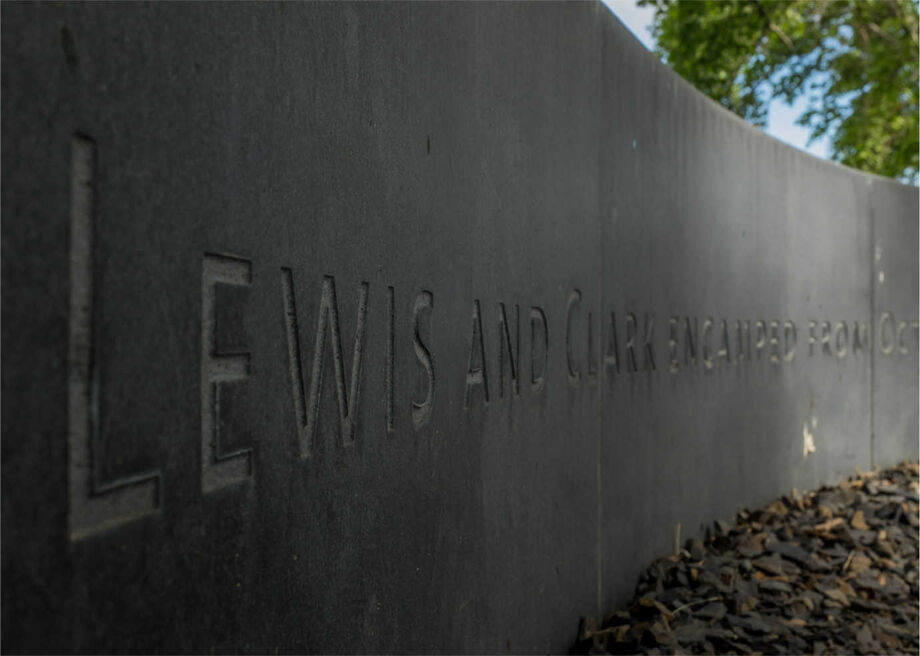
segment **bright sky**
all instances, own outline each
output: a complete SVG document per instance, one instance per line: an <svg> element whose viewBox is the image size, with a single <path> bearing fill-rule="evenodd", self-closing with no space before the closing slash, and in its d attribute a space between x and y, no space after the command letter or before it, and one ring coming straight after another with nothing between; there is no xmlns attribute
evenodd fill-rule
<svg viewBox="0 0 920 656"><path fill-rule="evenodd" d="M828 158L828 141L826 137L814 142L811 146L807 146L808 130L795 124L795 119L803 113L807 101L800 97L792 107L781 100L774 100L769 107L768 126L765 131L774 137L822 158ZM650 28L655 10L650 7L638 7L635 0L601 0L634 35L651 51L654 47L654 42L650 34Z"/></svg>

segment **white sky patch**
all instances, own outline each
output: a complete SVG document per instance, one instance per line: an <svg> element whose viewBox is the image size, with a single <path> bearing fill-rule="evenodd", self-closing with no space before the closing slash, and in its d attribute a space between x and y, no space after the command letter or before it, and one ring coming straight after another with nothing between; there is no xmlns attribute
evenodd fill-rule
<svg viewBox="0 0 920 656"><path fill-rule="evenodd" d="M651 35L650 28L654 15L654 7L639 7L634 0L601 0L636 37L648 50L653 50L655 43Z"/></svg>

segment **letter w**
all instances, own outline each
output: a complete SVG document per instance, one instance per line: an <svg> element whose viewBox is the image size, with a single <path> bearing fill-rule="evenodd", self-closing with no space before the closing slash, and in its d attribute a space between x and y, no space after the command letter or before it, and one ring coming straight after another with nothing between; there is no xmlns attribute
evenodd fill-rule
<svg viewBox="0 0 920 656"><path fill-rule="evenodd" d="M331 328L332 353L334 360L336 389L342 442L345 447L354 444L358 410L365 322L367 309L368 283L362 282L359 291L357 319L354 340L351 377L347 393L334 279L331 275L324 277L318 315L308 396L305 391L298 322L292 273L291 269L282 267L282 290L292 392L301 458L310 457L319 421L319 409L322 386L327 328Z"/></svg>

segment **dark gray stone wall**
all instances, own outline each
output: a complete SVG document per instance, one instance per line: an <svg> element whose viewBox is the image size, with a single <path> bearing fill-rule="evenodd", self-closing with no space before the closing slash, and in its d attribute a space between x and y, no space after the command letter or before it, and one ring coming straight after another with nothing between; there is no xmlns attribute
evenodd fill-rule
<svg viewBox="0 0 920 656"><path fill-rule="evenodd" d="M916 455L918 447L918 403L917 382L918 298L918 222L917 193L906 193L902 186L887 180L873 178L870 191L874 253L872 265L872 315L877 336L871 388L873 417L872 438L874 464L885 466L901 460L907 452Z"/></svg>
<svg viewBox="0 0 920 656"><path fill-rule="evenodd" d="M626 597L642 564L715 517L869 467L917 456L917 189L824 163L772 140L705 99L661 65L599 4L36 5L2 3L2 646L5 651L562 651L572 641L576 619Z"/></svg>

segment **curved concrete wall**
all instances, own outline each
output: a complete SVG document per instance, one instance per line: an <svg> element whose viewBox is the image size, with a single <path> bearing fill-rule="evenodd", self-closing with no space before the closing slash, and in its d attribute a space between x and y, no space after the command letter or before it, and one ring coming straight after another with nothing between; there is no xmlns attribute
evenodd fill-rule
<svg viewBox="0 0 920 656"><path fill-rule="evenodd" d="M676 524L685 537L737 508L917 454L918 190L821 162L768 138L710 102L661 65L599 4L33 5L2 3L2 642L5 651L565 651L579 617L625 599L642 564L672 548Z"/></svg>

